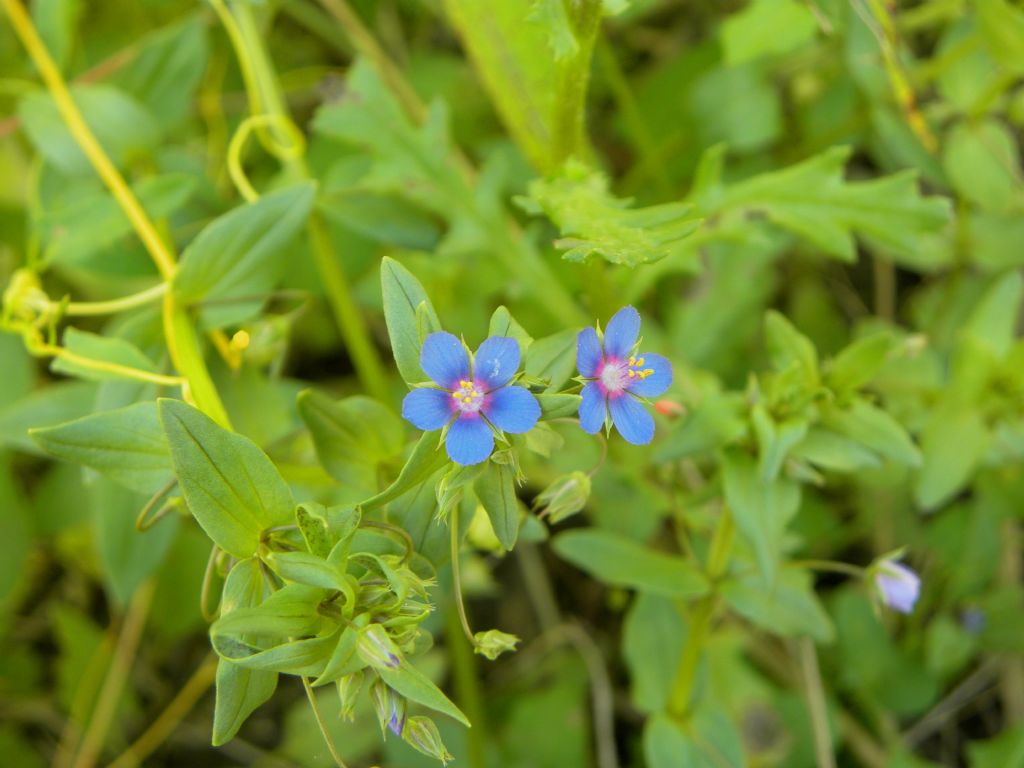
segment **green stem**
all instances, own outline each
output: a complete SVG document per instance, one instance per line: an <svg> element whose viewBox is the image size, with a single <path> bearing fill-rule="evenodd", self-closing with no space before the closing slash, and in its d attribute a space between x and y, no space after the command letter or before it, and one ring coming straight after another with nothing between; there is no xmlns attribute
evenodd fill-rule
<svg viewBox="0 0 1024 768"><path fill-rule="evenodd" d="M461 587L460 560L460 546L459 513L458 504L455 504L450 513L449 523L450 527L450 554L454 597L463 633L470 644L475 646L475 640L465 609Z"/></svg>
<svg viewBox="0 0 1024 768"><path fill-rule="evenodd" d="M831 731L829 725L826 699L815 647L812 639L804 637L798 641L798 650L808 708L811 720L817 768L835 768L836 765Z"/></svg>
<svg viewBox="0 0 1024 768"><path fill-rule="evenodd" d="M585 144L584 118L591 60L594 46L600 26L603 9L602 0L578 0L572 4L571 17L578 45L577 53L562 65L556 88L552 143L548 172L554 172L569 158L581 152Z"/></svg>
<svg viewBox="0 0 1024 768"><path fill-rule="evenodd" d="M807 559L805 560L799 560L791 561L785 565L791 567L798 568L802 567L817 571L838 573L850 576L859 579L865 577L865 569L854 565L838 561Z"/></svg>
<svg viewBox="0 0 1024 768"><path fill-rule="evenodd" d="M160 298L167 292L168 283L161 282L152 287L131 295L112 300L91 302L69 302L64 309L64 315L69 316L95 316L113 314L137 308L143 306Z"/></svg>
<svg viewBox="0 0 1024 768"><path fill-rule="evenodd" d="M295 140L282 126L292 122L281 92L276 73L265 49L264 40L247 1L234 3L229 11L220 0L214 0L214 5L229 33L246 80L253 113L266 115L271 118L263 129L257 128L257 134L269 151L281 160L293 176L300 179L313 178L303 157L296 155L290 150ZM354 299L342 262L335 254L326 223L315 211L308 221L308 233L314 260L324 285L327 299L356 372L364 388L375 398L383 400L387 397L383 368L362 315Z"/></svg>
<svg viewBox="0 0 1024 768"><path fill-rule="evenodd" d="M700 599L691 611L687 638L681 653L670 693L668 708L669 713L679 720L684 720L689 713L693 686L698 664L709 632L717 598L715 582L726 572L735 527L729 509L724 507L712 540L706 571L712 583L712 592Z"/></svg>

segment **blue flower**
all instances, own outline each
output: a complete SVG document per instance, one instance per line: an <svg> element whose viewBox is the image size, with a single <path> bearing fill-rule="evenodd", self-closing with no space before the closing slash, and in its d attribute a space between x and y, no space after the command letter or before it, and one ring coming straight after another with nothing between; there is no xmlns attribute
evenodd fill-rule
<svg viewBox="0 0 1024 768"><path fill-rule="evenodd" d="M587 328L579 333L577 343L577 368L587 382L583 388L579 414L581 427L590 434L596 434L606 422L609 412L612 421L624 439L633 444L641 445L649 443L653 438L655 427L654 420L641 403L639 398L654 397L663 393L672 384L672 365L661 355L636 352L641 318L635 308L627 306L617 312L609 322L604 332L603 347L595 328Z"/></svg>
<svg viewBox="0 0 1024 768"><path fill-rule="evenodd" d="M482 343L471 360L460 340L448 332L437 332L426 337L421 352L421 366L437 387L421 387L410 392L403 401L402 416L419 429L429 431L448 426L445 440L448 456L459 465L472 465L485 461L494 450L494 429L516 434L528 432L542 415L538 401L525 387L508 385L520 366L519 342L509 337L490 337Z"/></svg>
<svg viewBox="0 0 1024 768"><path fill-rule="evenodd" d="M890 558L883 558L872 567L874 584L877 596L882 603L906 615L911 613L919 597L921 581L919 576L913 570Z"/></svg>

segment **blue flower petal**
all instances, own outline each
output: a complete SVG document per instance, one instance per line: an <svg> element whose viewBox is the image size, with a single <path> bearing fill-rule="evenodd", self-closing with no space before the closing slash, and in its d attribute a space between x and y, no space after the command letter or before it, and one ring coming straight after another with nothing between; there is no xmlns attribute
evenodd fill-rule
<svg viewBox="0 0 1024 768"><path fill-rule="evenodd" d="M653 370L651 374L642 379L632 379L628 388L633 394L644 397L655 397L664 393L672 383L673 377L672 365L665 357L656 354L640 353L636 356L644 361L642 368Z"/></svg>
<svg viewBox="0 0 1024 768"><path fill-rule="evenodd" d="M535 396L524 387L516 386L507 386L492 392L483 410L488 419L496 426L503 431L516 434L527 432L535 426L541 414L540 406Z"/></svg>
<svg viewBox="0 0 1024 768"><path fill-rule="evenodd" d="M407 394L402 403L402 416L420 430L429 431L439 429L451 420L454 415L452 398L451 394L443 390L428 388L417 388Z"/></svg>
<svg viewBox="0 0 1024 768"><path fill-rule="evenodd" d="M597 382L588 382L582 390L582 398L579 410L580 425L583 430L591 434L599 433L604 424L607 411L606 406L606 397L600 388Z"/></svg>
<svg viewBox="0 0 1024 768"><path fill-rule="evenodd" d="M594 379L597 375L597 370L603 355L600 342L594 328L588 327L579 333L577 339L577 367L581 376Z"/></svg>
<svg viewBox="0 0 1024 768"><path fill-rule="evenodd" d="M606 356L622 360L628 358L638 339L640 326L640 316L637 310L631 306L626 306L618 311L607 324L604 335L604 349Z"/></svg>
<svg viewBox="0 0 1024 768"><path fill-rule="evenodd" d="M487 339L481 344L474 357L474 377L483 384L488 391L496 389L506 384L518 370L520 362L520 351L518 342L514 338L494 336Z"/></svg>
<svg viewBox="0 0 1024 768"><path fill-rule="evenodd" d="M473 465L485 461L490 455L494 446L493 434L490 428L478 414L470 416L462 416L454 421L447 434L446 445L448 455L456 463L462 465Z"/></svg>
<svg viewBox="0 0 1024 768"><path fill-rule="evenodd" d="M469 361L467 352L458 338L448 332L436 332L427 336L422 347L420 359L422 369L435 383L449 390L457 390L460 380L469 380Z"/></svg>
<svg viewBox="0 0 1024 768"><path fill-rule="evenodd" d="M637 399L627 393L613 398L609 398L609 408L614 425L627 442L637 445L643 445L651 442L654 436L655 426L653 418Z"/></svg>

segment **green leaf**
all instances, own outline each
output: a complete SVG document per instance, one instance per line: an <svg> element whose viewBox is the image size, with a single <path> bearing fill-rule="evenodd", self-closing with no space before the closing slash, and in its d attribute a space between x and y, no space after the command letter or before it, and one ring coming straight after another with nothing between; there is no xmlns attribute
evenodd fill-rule
<svg viewBox="0 0 1024 768"><path fill-rule="evenodd" d="M167 485L173 476L169 450L158 416L156 402L144 402L118 409L90 415L74 421L47 428L30 430L30 435L44 450L60 459L84 465L101 473L123 486L140 493L152 495Z"/></svg>
<svg viewBox="0 0 1024 768"><path fill-rule="evenodd" d="M553 548L560 556L606 584L625 587L670 597L693 598L707 593L709 586L703 575L691 564L677 556L650 549L630 539L599 529L568 530L553 539Z"/></svg>
<svg viewBox="0 0 1024 768"><path fill-rule="evenodd" d="M541 408L542 419L553 419L574 416L578 411L582 399L579 395L563 394L540 394L536 396Z"/></svg>
<svg viewBox="0 0 1024 768"><path fill-rule="evenodd" d="M705 706L698 709L685 727L666 714L659 713L648 719L645 724L643 734L643 745L645 764L649 768L741 768L746 764L742 748L742 738L728 717Z"/></svg>
<svg viewBox="0 0 1024 768"><path fill-rule="evenodd" d="M632 602L626 614L623 631L623 655L630 674L631 692L632 701L642 712L653 713L664 711L668 702L673 681L674 667L670 665L669 660L674 664L687 637L687 626L678 607L668 598L649 593L639 593Z"/></svg>
<svg viewBox="0 0 1024 768"><path fill-rule="evenodd" d="M821 420L822 425L863 445L881 455L897 463L917 467L921 462L921 454L903 427L887 412L861 398L855 398L847 408L828 407L822 409Z"/></svg>
<svg viewBox="0 0 1024 768"><path fill-rule="evenodd" d="M981 32L986 48L999 63L1009 71L1018 74L1024 72L1024 12L1010 4L1007 0L979 0L977 6Z"/></svg>
<svg viewBox="0 0 1024 768"><path fill-rule="evenodd" d="M808 7L793 0L754 0L741 11L730 16L722 23L720 31L725 63L732 67L766 56L786 54L799 48L813 40L817 29L817 23Z"/></svg>
<svg viewBox="0 0 1024 768"><path fill-rule="evenodd" d="M314 390L307 390L299 394L297 402L299 414L309 429L320 461L329 474L341 483L353 487L362 498L376 493L379 466L397 457L403 448L404 432L401 421L384 404L365 396L355 396L336 401Z"/></svg>
<svg viewBox="0 0 1024 768"><path fill-rule="evenodd" d="M988 211L999 213L1010 213L1024 200L1024 188L1020 171L1020 154L1015 137L1003 124L994 120L983 120L976 122L964 122L956 125L948 133L943 143L942 164L955 190L965 199Z"/></svg>
<svg viewBox="0 0 1024 768"><path fill-rule="evenodd" d="M341 569L318 555L300 551L286 552L273 551L264 556L264 560L280 577L286 581L332 590L347 590L349 586Z"/></svg>
<svg viewBox="0 0 1024 768"><path fill-rule="evenodd" d="M529 20L539 24L547 33L549 46L555 60L561 62L574 56L579 52L579 47L565 3L561 0L532 0Z"/></svg>
<svg viewBox="0 0 1024 768"><path fill-rule="evenodd" d="M556 224L562 236L554 245L564 251L564 258L573 261L585 261L596 255L614 264L621 264L632 267L679 255L696 256L689 249L683 250L686 238L698 228L700 221L692 212L692 206L685 203L671 203L641 208L629 208L630 201L616 198L609 193L607 177L578 163L569 163L561 176L549 179L538 179L531 183L528 197L518 199L519 204L532 214L545 214Z"/></svg>
<svg viewBox="0 0 1024 768"><path fill-rule="evenodd" d="M515 488L515 470L511 465L488 462L482 474L474 480L474 489L481 504L487 513L494 531L505 550L512 550L518 536L520 517L519 505Z"/></svg>
<svg viewBox="0 0 1024 768"><path fill-rule="evenodd" d="M311 183L300 183L263 196L255 202L245 204L221 216L205 227L186 249L174 278L173 291L182 303L199 305L200 323L206 328L218 328L242 322L257 314L266 301L266 296L278 283L288 264L282 253L306 223L314 202L315 186Z"/></svg>
<svg viewBox="0 0 1024 768"><path fill-rule="evenodd" d="M170 448L174 469L189 509L210 538L223 549L238 558L251 557L257 550L264 530L290 522L295 505L290 491L267 456L249 439L224 429L199 411L181 401L162 399L158 401L160 416Z"/></svg>
<svg viewBox="0 0 1024 768"><path fill-rule="evenodd" d="M95 361L152 373L156 373L156 368L152 361L135 346L124 339L103 336L69 327L65 331L63 339L64 347L75 355ZM95 381L106 381L132 378L116 371L100 370L63 357L55 357L51 365L51 370L70 376Z"/></svg>
<svg viewBox="0 0 1024 768"><path fill-rule="evenodd" d="M730 212L759 212L776 224L804 238L827 254L852 262L856 255L854 233L896 255L913 257L919 247L921 237L940 231L950 219L949 202L941 197L921 197L912 170L866 181L845 181L842 172L850 154L849 148L837 147L785 169L765 173L726 187L712 185L697 201L702 213L708 216Z"/></svg>
<svg viewBox="0 0 1024 768"><path fill-rule="evenodd" d="M795 328L789 320L774 310L766 312L765 329L766 341L773 368L780 373L792 367L799 369L803 383L808 388L815 386L819 380L817 352L812 342Z"/></svg>
<svg viewBox="0 0 1024 768"><path fill-rule="evenodd" d="M982 459L990 443L991 438L982 413L972 404L948 403L933 412L921 436L921 451L923 459L913 487L915 502L924 509L935 509L953 497L966 486Z"/></svg>
<svg viewBox="0 0 1024 768"><path fill-rule="evenodd" d="M381 279L384 313L395 363L403 380L411 384L429 380L420 366L420 352L425 335L441 330L441 324L422 285L403 265L385 256L381 263ZM422 316L426 319L426 327L421 329L417 318L420 307Z"/></svg>
<svg viewBox="0 0 1024 768"><path fill-rule="evenodd" d="M576 367L576 332L568 329L537 340L532 343L526 353L524 367L527 377L546 383L545 393L554 393L561 389L571 376Z"/></svg>
<svg viewBox="0 0 1024 768"><path fill-rule="evenodd" d="M337 643L337 638L333 636L308 638L290 641L262 650L222 635L215 635L211 637L213 648L222 658L240 666L256 670L302 676L316 677L322 673Z"/></svg>
<svg viewBox="0 0 1024 768"><path fill-rule="evenodd" d="M793 447L801 442L807 433L809 424L806 418L792 418L782 422L775 422L762 404L756 404L752 410L752 422L758 442L760 474L764 482L771 482L777 477L782 468L783 464Z"/></svg>
<svg viewBox="0 0 1024 768"><path fill-rule="evenodd" d="M424 481L448 463L448 457L439 444L436 432L428 432L423 434L393 483L380 493L363 502L360 506L364 511L371 511L397 498Z"/></svg>
<svg viewBox="0 0 1024 768"><path fill-rule="evenodd" d="M1024 291L1024 280L1018 270L1008 272L998 279L987 289L973 309L963 329L963 334L974 339L998 358L1005 358L1016 338L1016 332Z"/></svg>
<svg viewBox="0 0 1024 768"><path fill-rule="evenodd" d="M322 505L317 503L304 503L298 505L296 509L296 522L310 553L323 558L327 557L333 546L333 542L326 508Z"/></svg>
<svg viewBox="0 0 1024 768"><path fill-rule="evenodd" d="M396 691L410 700L453 718L470 728L470 722L457 706L449 700L445 694L421 672L407 661L403 661L399 667L395 668L384 667L377 670L384 682Z"/></svg>
<svg viewBox="0 0 1024 768"><path fill-rule="evenodd" d="M232 739L251 713L272 696L277 684L277 673L244 668L222 658L218 663L216 678L216 695L212 739L213 746L219 746ZM236 563L229 573L224 585L220 609L222 617L237 609L252 607L261 603L269 588L258 561L254 558L247 558Z"/></svg>
<svg viewBox="0 0 1024 768"><path fill-rule="evenodd" d="M94 409L97 387L94 383L83 381L61 381L47 386L12 402L0 410L0 444L30 453L40 453L39 447L28 433L28 429L55 425L82 417Z"/></svg>
<svg viewBox="0 0 1024 768"><path fill-rule="evenodd" d="M782 553L782 546L786 527L795 515L800 503L800 487L791 480L780 478L770 481L764 480L753 458L742 451L727 451L722 458L722 469L725 498L737 527L754 551L761 573L769 583L774 583Z"/></svg>
<svg viewBox="0 0 1024 768"><path fill-rule="evenodd" d="M876 453L853 440L828 429L813 426L808 431L804 439L792 448L791 455L796 458L808 461L825 469L846 472L853 472L860 469L880 466L881 462Z"/></svg>
<svg viewBox="0 0 1024 768"><path fill-rule="evenodd" d="M101 145L116 166L122 168L133 159L147 154L157 146L161 137L161 128L154 116L141 104L123 91L110 85L94 84L71 85L72 97ZM43 157L67 174L93 174L92 166L69 131L51 96L45 92L33 92L22 98L17 106L20 123L34 147Z"/></svg>
<svg viewBox="0 0 1024 768"><path fill-rule="evenodd" d="M68 65L74 46L75 31L83 9L82 0L39 0L31 5L32 18L42 39L58 67L66 76L68 72Z"/></svg>
<svg viewBox="0 0 1024 768"><path fill-rule="evenodd" d="M855 341L843 349L828 363L825 378L825 384L839 395L851 394L871 382L874 377L885 363L895 343L893 336L888 331L869 335Z"/></svg>
<svg viewBox="0 0 1024 768"><path fill-rule="evenodd" d="M814 592L812 579L809 573L795 569L788 568L781 571L773 582L767 585L757 573L749 573L726 582L721 589L722 596L732 609L760 627L774 634L789 637L809 636L819 642L831 642L835 633L832 624Z"/></svg>
<svg viewBox="0 0 1024 768"><path fill-rule="evenodd" d="M534 340L515 319L505 306L500 306L492 313L489 323L488 337L497 336L514 338L518 342L521 353L529 347Z"/></svg>
<svg viewBox="0 0 1024 768"><path fill-rule="evenodd" d="M983 741L971 741L967 747L970 768L1007 768L1024 765L1024 726L1016 725L1003 731L993 738Z"/></svg>

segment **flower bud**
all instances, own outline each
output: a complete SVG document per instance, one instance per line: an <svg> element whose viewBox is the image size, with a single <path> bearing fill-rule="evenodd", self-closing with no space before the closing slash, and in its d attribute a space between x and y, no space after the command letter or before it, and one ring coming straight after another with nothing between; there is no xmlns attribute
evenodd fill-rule
<svg viewBox="0 0 1024 768"><path fill-rule="evenodd" d="M548 516L549 522L556 523L582 510L588 500L591 489L591 479L585 472L575 471L558 478L535 498L534 507L541 516Z"/></svg>
<svg viewBox="0 0 1024 768"><path fill-rule="evenodd" d="M409 718L402 735L405 741L423 754L439 760L445 765L454 758L447 750L442 741L438 730L435 724L430 718L422 716L415 716Z"/></svg>
<svg viewBox="0 0 1024 768"><path fill-rule="evenodd" d="M342 677L337 680L336 685L340 701L340 705L339 716L349 721L354 721L354 708L356 700L361 689L365 674L360 670L356 672Z"/></svg>
<svg viewBox="0 0 1024 768"><path fill-rule="evenodd" d="M686 411L685 407L681 404L675 401L667 399L660 399L655 402L655 410L661 415L674 418L685 415Z"/></svg>
<svg viewBox="0 0 1024 768"><path fill-rule="evenodd" d="M913 570L895 561L899 553L882 558L870 567L868 571L876 597L883 604L906 615L911 613L918 599L920 591L920 578Z"/></svg>
<svg viewBox="0 0 1024 768"><path fill-rule="evenodd" d="M359 636L357 644L357 652L362 660L371 666L377 668L397 668L401 663L401 653L398 647L392 640L382 625L374 623L361 630Z"/></svg>
<svg viewBox="0 0 1024 768"><path fill-rule="evenodd" d="M514 650L519 638L513 635L493 629L487 631L479 632L474 635L474 651L493 661L504 652Z"/></svg>
<svg viewBox="0 0 1024 768"><path fill-rule="evenodd" d="M378 718L382 732L386 729L390 729L395 735L401 736L406 725L406 714L407 702L405 698L397 693L378 678L371 689L371 695Z"/></svg>

